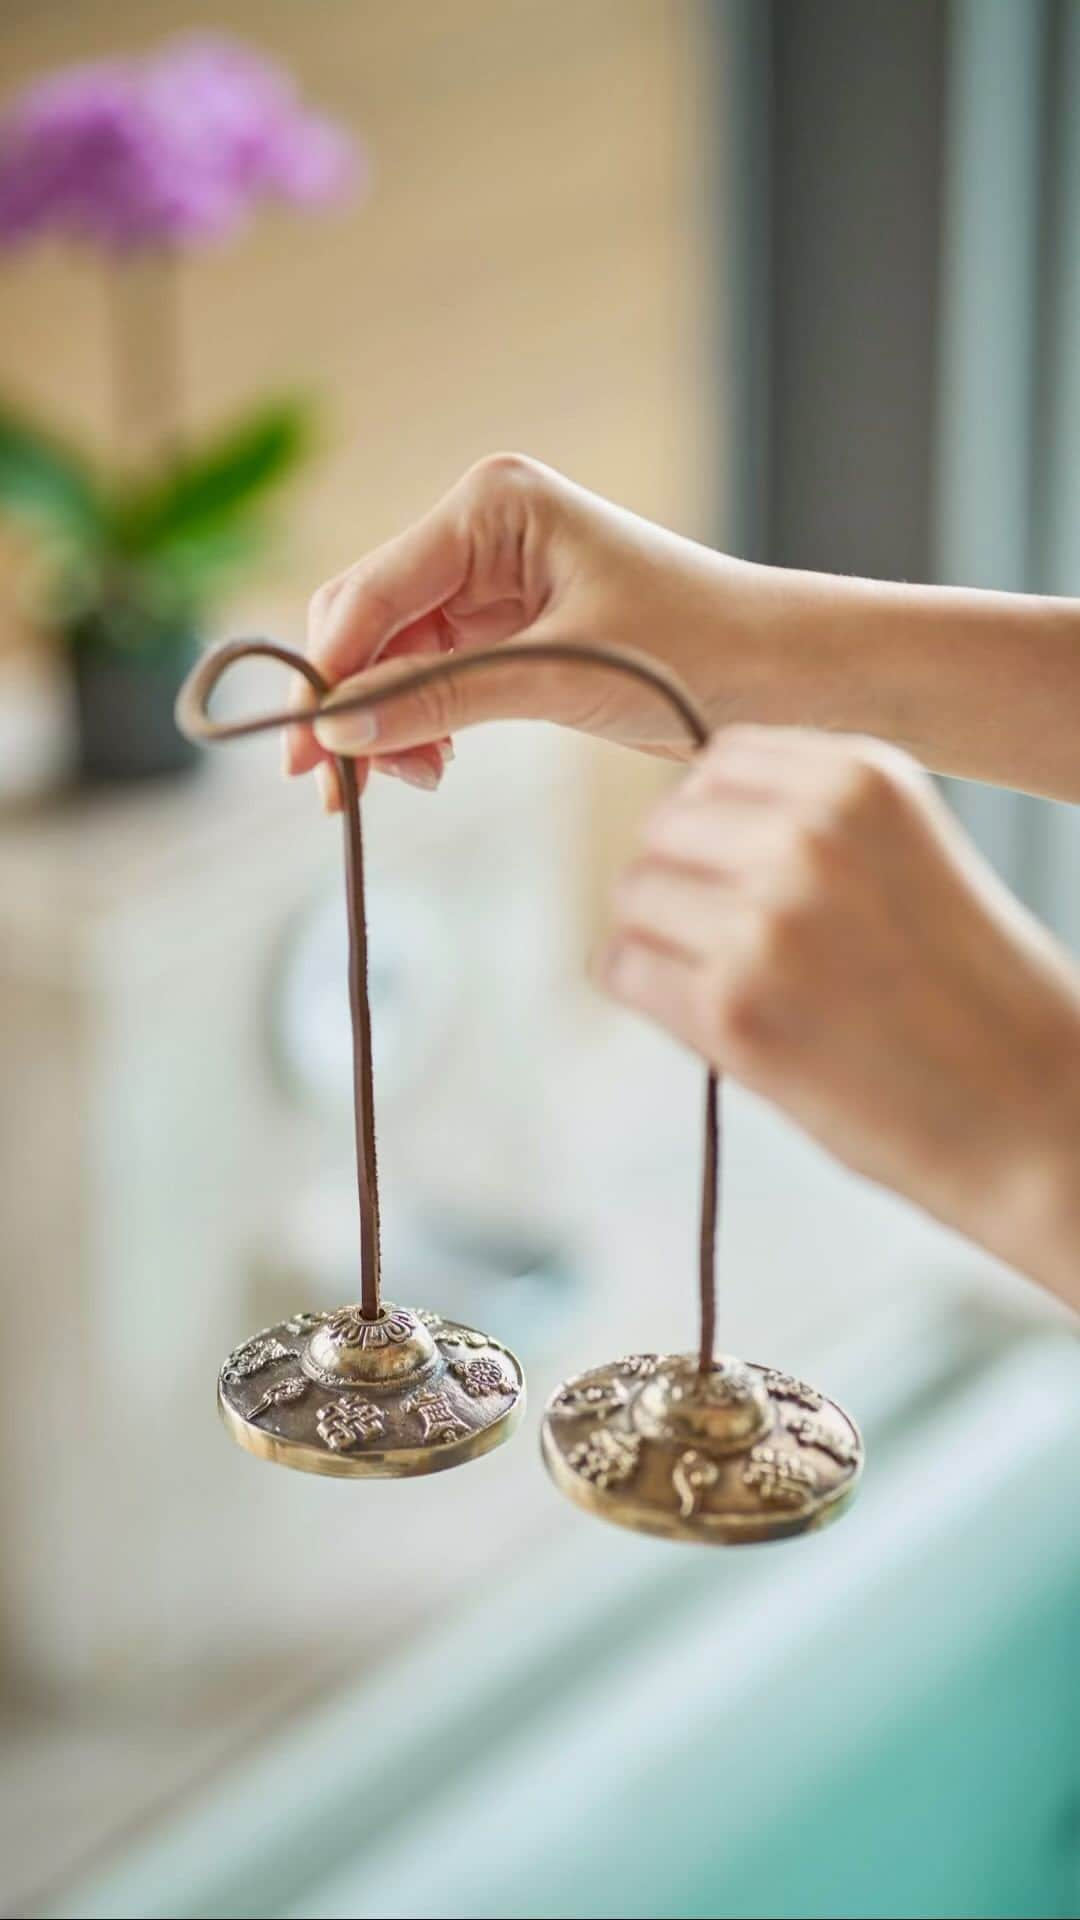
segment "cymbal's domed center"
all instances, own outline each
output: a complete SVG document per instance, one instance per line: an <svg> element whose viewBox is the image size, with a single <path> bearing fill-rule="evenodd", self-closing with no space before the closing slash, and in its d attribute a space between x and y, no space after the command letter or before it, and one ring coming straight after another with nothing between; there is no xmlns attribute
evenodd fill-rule
<svg viewBox="0 0 1080 1920"><path fill-rule="evenodd" d="M436 1344L427 1326L413 1312L386 1302L377 1319L365 1320L358 1306L342 1308L317 1327L308 1340L300 1361L305 1373L323 1384L343 1386L362 1384L371 1387L398 1383L413 1375L420 1376L431 1367L436 1357Z"/></svg>
<svg viewBox="0 0 1080 1920"><path fill-rule="evenodd" d="M634 1422L639 1431L651 1437L707 1442L712 1453L736 1452L752 1446L772 1425L772 1411L767 1391L756 1373L734 1357L721 1356L711 1372L702 1375L693 1362L681 1356L666 1364L641 1388L634 1411Z"/></svg>

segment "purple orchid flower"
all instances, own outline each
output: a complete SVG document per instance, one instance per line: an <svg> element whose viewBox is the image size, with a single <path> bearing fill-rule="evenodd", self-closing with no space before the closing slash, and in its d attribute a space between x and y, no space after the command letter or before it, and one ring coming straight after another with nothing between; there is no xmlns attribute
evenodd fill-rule
<svg viewBox="0 0 1080 1920"><path fill-rule="evenodd" d="M209 241L234 233L264 200L309 206L337 199L362 182L362 154L343 128L305 109L285 72L235 40L201 37L170 43L157 55L141 62L115 60L68 68L27 88L0 119L0 243L13 244L53 232L119 251Z"/></svg>

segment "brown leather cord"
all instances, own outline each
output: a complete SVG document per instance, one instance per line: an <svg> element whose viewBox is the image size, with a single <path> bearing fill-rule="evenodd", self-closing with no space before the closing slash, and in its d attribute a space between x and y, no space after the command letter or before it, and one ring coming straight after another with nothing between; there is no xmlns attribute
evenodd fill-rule
<svg viewBox="0 0 1080 1920"><path fill-rule="evenodd" d="M370 1008L367 979L368 963L362 837L354 760L341 758L336 761L342 796L349 954L348 983L352 1035L355 1138L361 1253L361 1309L364 1319L378 1319L381 1308L381 1257ZM330 691L329 684L306 657L286 646L266 640L238 640L222 644L203 655L181 689L176 708L177 725L187 737L199 741L230 739L238 734L268 730L277 724L274 717L230 726L211 720L206 707L213 690L227 669L240 659L268 657L299 672L323 704Z"/></svg>
<svg viewBox="0 0 1080 1920"><path fill-rule="evenodd" d="M383 687L334 692L307 657L276 642L243 639L226 642L206 652L183 684L176 706L176 723L186 737L201 744L247 737L311 721L321 712L340 714L368 711L441 682L457 680L466 674L520 662L592 666L625 674L651 687L677 715L695 747L704 745L710 733L702 711L678 677L646 655L609 644L548 641L507 642L495 648L436 658L406 669ZM355 766L351 757L335 756L343 804L349 943L349 998L352 1023L357 1176L361 1243L362 1314L369 1320L380 1314L379 1207L375 1133L362 838ZM226 723L210 718L208 702L221 677L238 659L269 657L298 671L317 696L315 707L302 712L290 709ZM717 1074L707 1073L699 1259L700 1317L699 1371L705 1373L713 1368L715 1335L715 1266L721 1138Z"/></svg>

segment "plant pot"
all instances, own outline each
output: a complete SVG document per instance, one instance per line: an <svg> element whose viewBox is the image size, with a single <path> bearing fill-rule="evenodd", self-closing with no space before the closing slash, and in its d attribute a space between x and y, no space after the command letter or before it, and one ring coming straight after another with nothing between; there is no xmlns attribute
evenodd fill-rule
<svg viewBox="0 0 1080 1920"><path fill-rule="evenodd" d="M69 635L76 698L78 775L86 783L135 781L190 771L204 756L177 731L173 716L174 703L181 684L200 648L191 629L153 630L146 645L117 645L111 638L108 616L93 613Z"/></svg>

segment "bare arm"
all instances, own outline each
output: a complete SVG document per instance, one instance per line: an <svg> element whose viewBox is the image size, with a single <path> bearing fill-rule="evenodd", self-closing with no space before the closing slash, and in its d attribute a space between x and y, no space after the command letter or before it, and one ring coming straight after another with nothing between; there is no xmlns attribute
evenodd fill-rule
<svg viewBox="0 0 1080 1920"><path fill-rule="evenodd" d="M932 769L1080 801L1080 603L1032 596L902 585L765 567L730 558L655 526L520 456L496 456L471 469L422 520L321 588L312 603L310 649L322 672L337 682L362 674L393 675L395 657L521 638L612 639L663 659L689 682L717 726L733 721L812 726L828 731L869 733L904 747ZM445 763L436 743L460 727L497 716L549 719L677 758L687 750L646 696L540 665L535 670L472 680L380 711L377 739L363 729L370 716L342 720L320 730L324 749L334 744L435 786ZM289 769L304 772L322 756L314 737L296 730Z"/></svg>
<svg viewBox="0 0 1080 1920"><path fill-rule="evenodd" d="M913 586L733 564L739 577L738 593L748 633L758 636L760 675L746 690L747 718L872 734L899 744L932 769L1068 800L1080 800L1080 602L969 589Z"/></svg>
<svg viewBox="0 0 1080 1920"><path fill-rule="evenodd" d="M629 515L527 460L481 462L425 519L321 589L312 605L311 653L328 680L392 681L404 656L517 640L618 640L662 660L689 681L719 733L650 821L616 898L615 940L599 967L607 989L780 1107L839 1158L933 1212L1080 1307L1080 973L988 870L901 746L935 769L1080 801L1080 604L1024 596L903 586L764 568L721 556ZM336 805L327 752L351 753L431 787L443 776L442 740L457 728L492 718L544 718L678 759L687 751L655 703L622 680L515 658L505 670L402 695L374 713L328 718L290 730L289 771L319 768L325 804Z"/></svg>

